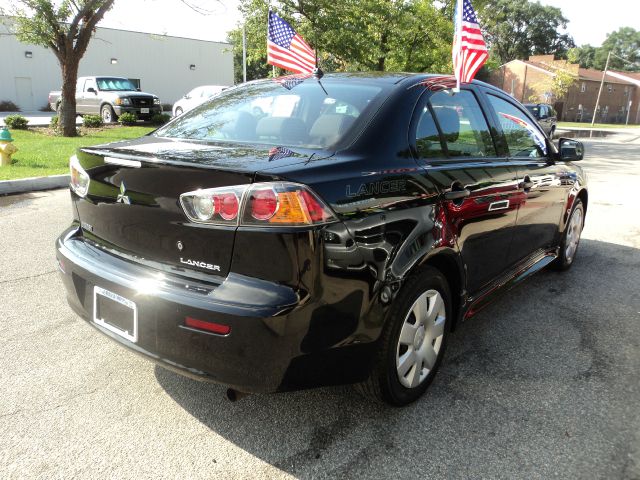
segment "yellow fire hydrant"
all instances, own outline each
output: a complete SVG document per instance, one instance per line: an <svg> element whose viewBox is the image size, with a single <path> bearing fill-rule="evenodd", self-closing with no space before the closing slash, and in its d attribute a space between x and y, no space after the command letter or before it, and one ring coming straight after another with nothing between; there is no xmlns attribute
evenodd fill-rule
<svg viewBox="0 0 640 480"><path fill-rule="evenodd" d="M9 131L5 126L0 132L0 166L5 166L11 165L11 156L18 151L17 147L11 143L13 140Z"/></svg>

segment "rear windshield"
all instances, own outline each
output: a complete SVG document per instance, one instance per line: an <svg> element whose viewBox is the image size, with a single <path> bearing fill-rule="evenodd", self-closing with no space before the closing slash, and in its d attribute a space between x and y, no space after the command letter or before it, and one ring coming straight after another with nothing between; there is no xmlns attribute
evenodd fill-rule
<svg viewBox="0 0 640 480"><path fill-rule="evenodd" d="M96 79L99 90L104 91L135 91L136 89L135 85L130 81L126 79L120 78L98 78Z"/></svg>
<svg viewBox="0 0 640 480"><path fill-rule="evenodd" d="M526 105L527 110L536 118L538 118L539 117L540 109L538 106Z"/></svg>
<svg viewBox="0 0 640 480"><path fill-rule="evenodd" d="M333 80L320 84L316 79L309 79L289 89L274 81L257 82L226 90L216 97L182 116L155 132L156 136L182 139L275 145L308 148L326 148L338 142L349 130L357 118L374 108L374 104L381 95L382 87Z"/></svg>

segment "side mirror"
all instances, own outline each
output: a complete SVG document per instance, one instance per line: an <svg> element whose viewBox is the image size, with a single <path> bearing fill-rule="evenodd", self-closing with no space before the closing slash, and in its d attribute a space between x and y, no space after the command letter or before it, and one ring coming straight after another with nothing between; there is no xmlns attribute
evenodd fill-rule
<svg viewBox="0 0 640 480"><path fill-rule="evenodd" d="M93 93L97 95L97 92L95 88L91 87L90 86L87 90L88 93Z"/></svg>
<svg viewBox="0 0 640 480"><path fill-rule="evenodd" d="M584 159L584 146L582 142L573 139L565 138L559 138L559 156L561 161L578 161Z"/></svg>
<svg viewBox="0 0 640 480"><path fill-rule="evenodd" d="M137 86L136 91L140 92L141 90L142 89L138 87Z"/></svg>

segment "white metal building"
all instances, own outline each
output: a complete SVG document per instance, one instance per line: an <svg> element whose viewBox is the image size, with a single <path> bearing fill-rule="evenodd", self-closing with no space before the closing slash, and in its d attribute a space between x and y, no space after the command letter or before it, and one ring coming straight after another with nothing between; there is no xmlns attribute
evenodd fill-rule
<svg viewBox="0 0 640 480"><path fill-rule="evenodd" d="M139 80L142 91L158 95L163 103L171 104L198 85L232 85L234 80L233 59L230 45L226 43L206 41L104 28L98 28L80 64L78 76L109 75ZM14 102L24 111L38 110L46 105L49 91L61 89L61 71L55 55L48 49L38 46L20 43L2 22L8 19L0 17L0 101L7 100Z"/></svg>

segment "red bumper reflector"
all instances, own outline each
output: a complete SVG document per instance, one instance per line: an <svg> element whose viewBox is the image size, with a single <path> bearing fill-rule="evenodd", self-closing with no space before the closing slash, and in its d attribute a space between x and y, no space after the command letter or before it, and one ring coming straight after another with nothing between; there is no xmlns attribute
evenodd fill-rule
<svg viewBox="0 0 640 480"><path fill-rule="evenodd" d="M222 335L226 335L230 333L232 327L216 323L199 320L191 317L185 317L185 326L218 334Z"/></svg>

